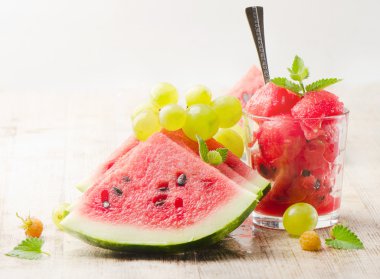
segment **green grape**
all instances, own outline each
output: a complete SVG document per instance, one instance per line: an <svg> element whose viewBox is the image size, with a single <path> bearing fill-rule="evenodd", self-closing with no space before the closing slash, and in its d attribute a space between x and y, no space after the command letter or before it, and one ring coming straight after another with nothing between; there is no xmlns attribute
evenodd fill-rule
<svg viewBox="0 0 380 279"><path fill-rule="evenodd" d="M305 231L314 230L317 224L318 218L318 214L315 208L311 205L307 203L296 203L289 207L285 212L283 216L283 224L287 232L292 235L299 236Z"/></svg>
<svg viewBox="0 0 380 279"><path fill-rule="evenodd" d="M212 102L212 106L213 108L216 112L219 118L221 128L227 128L231 127L237 123L240 119L242 115L242 107L240 102L236 97L227 95L228 96L222 96L217 98Z"/></svg>
<svg viewBox="0 0 380 279"><path fill-rule="evenodd" d="M52 215L52 219L54 224L61 230L63 229L60 223L69 213L69 210L70 204L65 202L60 204L53 210Z"/></svg>
<svg viewBox="0 0 380 279"><path fill-rule="evenodd" d="M185 124L183 128L184 133L190 138L196 142L196 135L199 135L202 139L206 140L214 136L218 130L219 126L219 121L217 115L213 109L209 106L204 104L199 104L191 106L187 110L187 116Z"/></svg>
<svg viewBox="0 0 380 279"><path fill-rule="evenodd" d="M245 142L246 140L246 136L244 130L244 128L238 123L236 124L232 127L230 129L234 130L243 140L244 144L247 142Z"/></svg>
<svg viewBox="0 0 380 279"><path fill-rule="evenodd" d="M161 130L161 127L159 121L158 115L152 111L148 110L140 112L138 115L136 115L132 122L133 129L135 134L136 138L142 141L144 141L148 139L152 134Z"/></svg>
<svg viewBox="0 0 380 279"><path fill-rule="evenodd" d="M153 103L160 108L164 107L165 105L172 104L176 104L178 101L178 93L176 88L172 85L171 84L162 82L153 87L150 94L152 103Z"/></svg>
<svg viewBox="0 0 380 279"><path fill-rule="evenodd" d="M159 113L159 117L160 123L162 127L169 131L175 131L182 128L184 126L186 119L186 111L180 106L176 104L171 104L166 106L165 106L161 109Z"/></svg>
<svg viewBox="0 0 380 279"><path fill-rule="evenodd" d="M156 113L160 112L159 111L159 107L152 103L146 103L141 105L140 105L134 109L133 113L132 113L131 117L132 121L139 113L143 111L150 110Z"/></svg>
<svg viewBox="0 0 380 279"><path fill-rule="evenodd" d="M211 104L212 99L212 95L209 89L206 87L202 85L196 85L191 88L187 91L185 95L186 101L187 106L190 107L191 105L198 104L207 104L207 105Z"/></svg>
<svg viewBox="0 0 380 279"><path fill-rule="evenodd" d="M225 128L221 129L220 129L214 137L215 140L222 144L239 158L243 155L244 149L244 144L243 140L239 134L235 131L231 129Z"/></svg>

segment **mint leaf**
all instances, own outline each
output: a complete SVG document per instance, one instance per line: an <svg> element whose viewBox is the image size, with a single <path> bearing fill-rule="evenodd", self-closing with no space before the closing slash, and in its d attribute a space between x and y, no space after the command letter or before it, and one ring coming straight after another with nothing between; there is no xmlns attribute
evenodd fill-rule
<svg viewBox="0 0 380 279"><path fill-rule="evenodd" d="M219 148L215 150L209 151L208 147L206 143L200 136L196 135L199 147L199 154L201 158L204 162L209 163L213 165L218 165L222 163L226 160L228 152L228 148Z"/></svg>
<svg viewBox="0 0 380 279"><path fill-rule="evenodd" d="M43 239L39 238L28 238L24 240L11 251L6 254L8 256L31 260L36 260L41 258L43 254L45 254L50 255L46 252L43 252L41 249L44 243Z"/></svg>
<svg viewBox="0 0 380 279"><path fill-rule="evenodd" d="M207 163L209 162L208 158L208 154L209 150L207 145L203 139L200 136L196 135L197 141L198 141L199 149L199 154L202 160Z"/></svg>
<svg viewBox="0 0 380 279"><path fill-rule="evenodd" d="M216 150L220 155L222 159L222 162L225 162L227 158L228 153L228 149L226 148L217 148Z"/></svg>
<svg viewBox="0 0 380 279"><path fill-rule="evenodd" d="M278 78L273 78L271 81L278 86L289 90L294 93L298 95L301 95L298 93L302 90L301 86L291 81L284 77L276 77Z"/></svg>
<svg viewBox="0 0 380 279"><path fill-rule="evenodd" d="M356 234L351 231L351 230L344 226L339 224L334 226L331 231L332 237L333 238L327 239L325 241L326 245L327 245L333 248L340 249L363 249L364 247L363 243L361 241Z"/></svg>
<svg viewBox="0 0 380 279"><path fill-rule="evenodd" d="M306 90L307 92L314 91L318 91L323 89L329 86L341 81L343 79L331 78L325 78L316 81L306 86Z"/></svg>
<svg viewBox="0 0 380 279"><path fill-rule="evenodd" d="M216 150L211 150L213 151L209 151L207 155L208 160L210 164L214 165L218 165L222 163L223 162L222 157Z"/></svg>
<svg viewBox="0 0 380 279"><path fill-rule="evenodd" d="M298 56L296 55L293 61L292 66L293 67L287 69L290 73L290 77L294 80L300 82L309 77L309 72L307 67L305 67L303 60Z"/></svg>

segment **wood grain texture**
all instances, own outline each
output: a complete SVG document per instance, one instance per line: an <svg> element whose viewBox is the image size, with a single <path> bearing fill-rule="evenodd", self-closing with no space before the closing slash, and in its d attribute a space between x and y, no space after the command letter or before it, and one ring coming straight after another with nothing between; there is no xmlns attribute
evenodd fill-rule
<svg viewBox="0 0 380 279"><path fill-rule="evenodd" d="M380 122L379 109L380 101L379 86L365 86L348 90L341 90L341 96L351 110L348 139L341 216L341 222L349 225L363 239L366 249L358 251L340 251L326 248L318 253L301 251L297 239L289 237L285 232L253 228L250 220L220 243L204 250L175 255L139 255L123 254L95 248L56 230L51 221L51 210L58 202L75 200L79 195L73 185L86 175L130 134L129 112L148 95L128 91L83 93L79 92L0 92L0 278L113 278L270 278L380 278ZM3 256L24 237L14 212L26 215L30 213L41 218L47 224L44 234L46 241L45 248L52 255L39 261L28 261ZM327 236L327 230L320 230L321 236Z"/></svg>

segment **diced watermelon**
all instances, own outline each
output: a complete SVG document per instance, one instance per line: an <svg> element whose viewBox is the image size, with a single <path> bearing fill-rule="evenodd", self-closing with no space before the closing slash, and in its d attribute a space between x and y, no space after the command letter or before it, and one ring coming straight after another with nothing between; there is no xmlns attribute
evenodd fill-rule
<svg viewBox="0 0 380 279"><path fill-rule="evenodd" d="M324 157L328 162L334 162L339 153L339 130L338 126L339 124L334 122L328 121L324 121L322 124L322 128L323 134L319 138L323 141L325 142L325 146Z"/></svg>
<svg viewBox="0 0 380 279"><path fill-rule="evenodd" d="M305 136L308 140L318 137L321 133L320 129L323 121L321 118L328 116L333 116L341 114L344 112L344 104L340 102L338 96L335 95L327 91L317 91L313 92L309 92L291 109L291 113L293 117L300 120L302 129L304 130Z"/></svg>
<svg viewBox="0 0 380 279"><path fill-rule="evenodd" d="M322 140L318 139L313 140L308 142L302 152L297 159L298 164L305 170L311 171L315 175L319 176L319 174L323 174L329 170L329 162L325 159L324 155L326 148L325 144Z"/></svg>
<svg viewBox="0 0 380 279"><path fill-rule="evenodd" d="M276 172L277 168L267 161L262 155L259 149L258 149L251 151L251 156L252 164L253 168L257 170L263 177L273 180L275 177Z"/></svg>
<svg viewBox="0 0 380 279"><path fill-rule="evenodd" d="M300 153L306 143L306 141L298 122L289 116L277 116L262 123L257 134L257 138L261 153L268 162L272 163L276 160L280 159L283 161L289 162Z"/></svg>
<svg viewBox="0 0 380 279"><path fill-rule="evenodd" d="M289 197L289 203L292 203L303 202L306 198L309 195L315 190L316 178L312 175L306 176L300 175L292 180L292 182L289 186L286 192L288 197Z"/></svg>
<svg viewBox="0 0 380 279"><path fill-rule="evenodd" d="M244 107L250 98L254 95L257 90L263 86L264 86L264 79L261 71L258 67L254 66L252 66L249 70L241 79L230 91L228 94L237 97L241 102L243 107Z"/></svg>
<svg viewBox="0 0 380 279"><path fill-rule="evenodd" d="M259 89L255 94L248 102L246 106L246 109L248 113L258 116L268 117L273 116L286 114L290 114L292 108L300 99L300 97L284 88L280 87L270 82L264 86Z"/></svg>
<svg viewBox="0 0 380 279"><path fill-rule="evenodd" d="M268 193L256 207L255 211L275 216L282 216L286 209L292 204L293 198L289 196L287 192L294 179L296 176L296 169L288 164L283 164L278 167L275 179L272 188Z"/></svg>

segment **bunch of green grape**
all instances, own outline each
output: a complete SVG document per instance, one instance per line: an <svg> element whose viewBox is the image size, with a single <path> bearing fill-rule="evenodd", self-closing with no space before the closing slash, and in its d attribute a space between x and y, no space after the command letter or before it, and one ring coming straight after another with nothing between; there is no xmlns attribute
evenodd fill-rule
<svg viewBox="0 0 380 279"><path fill-rule="evenodd" d="M186 136L195 141L197 135L206 140L213 137L238 156L241 157L244 147L242 137L235 129L229 129L237 124L242 116L242 109L240 101L236 97L225 95L212 100L212 95L209 89L202 85L196 85L189 89L185 94L187 108L184 108L177 104L179 97L177 89L172 85L168 83L160 83L153 87L150 96L150 102L142 105L136 108L132 115L132 124L135 135L138 139L143 141L148 139L151 135L159 131L163 128L169 131L174 131L182 129Z"/></svg>

